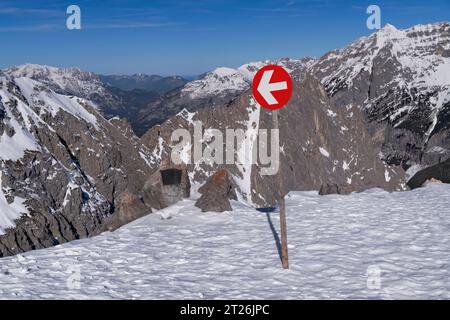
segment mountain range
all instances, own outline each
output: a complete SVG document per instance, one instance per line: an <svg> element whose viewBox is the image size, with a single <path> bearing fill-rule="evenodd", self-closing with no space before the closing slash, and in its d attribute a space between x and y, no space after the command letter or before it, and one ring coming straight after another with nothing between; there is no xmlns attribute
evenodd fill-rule
<svg viewBox="0 0 450 320"><path fill-rule="evenodd" d="M147 91L155 92L159 94L163 94L174 89L181 87L187 83L187 80L180 76L174 76L164 77L157 75L135 74L130 76L126 75L100 75L100 79L106 84L112 87L118 88L125 91L131 91L135 89L139 89Z"/></svg>
<svg viewBox="0 0 450 320"><path fill-rule="evenodd" d="M137 74L132 76L122 75L115 75L107 76L83 71L78 68L59 68L48 66L29 64L13 67L5 69L4 72L14 77L26 77L44 83L51 89L60 94L71 95L87 99L98 105L105 117L112 118L117 116L128 119L134 131L141 135L149 128L142 127L140 118L142 113L145 114L147 105L152 101L156 100L161 95L184 85L188 81L179 76L165 77L154 75Z"/></svg>
<svg viewBox="0 0 450 320"><path fill-rule="evenodd" d="M310 58L255 62L236 68L218 68L201 77L163 94L151 97L146 90L133 92L107 85L101 76L74 68L57 68L34 65L27 65L0 70L0 256L46 247L113 229L159 208L154 196L148 189L148 181L161 165L168 162L172 150L170 138L174 129L184 128L192 132L194 121L200 120L205 131L217 129L224 133L230 128L245 130L245 140L255 147L254 129L272 129L272 113L255 104L250 88L253 74L266 63L278 63L291 73L293 80L293 97L287 106L280 110L281 177L283 193L295 190L317 190L328 185L343 194L377 187L391 191L412 189L432 177L446 182L446 163L450 156L450 23L436 23L399 30L390 25L341 49L332 51L317 59ZM273 177L260 175L261 163L251 164L244 162L240 148L235 153L236 165L218 165L205 162L188 164L186 168L193 188L197 188L219 169L227 169L235 182L236 196L240 201L255 207L270 207L275 205L278 185Z"/></svg>

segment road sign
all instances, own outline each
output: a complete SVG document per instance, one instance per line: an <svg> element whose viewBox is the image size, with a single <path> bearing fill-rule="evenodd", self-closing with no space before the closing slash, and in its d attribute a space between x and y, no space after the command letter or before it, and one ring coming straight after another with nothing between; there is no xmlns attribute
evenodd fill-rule
<svg viewBox="0 0 450 320"><path fill-rule="evenodd" d="M288 72L282 67L275 65L267 65L259 70L254 77L252 87L253 95L257 102L263 107L272 110L276 110L285 106L289 101L292 95L292 80Z"/></svg>

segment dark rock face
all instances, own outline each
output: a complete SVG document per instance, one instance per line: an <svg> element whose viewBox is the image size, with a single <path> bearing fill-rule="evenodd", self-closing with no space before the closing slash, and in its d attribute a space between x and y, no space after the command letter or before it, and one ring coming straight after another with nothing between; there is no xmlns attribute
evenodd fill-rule
<svg viewBox="0 0 450 320"><path fill-rule="evenodd" d="M218 171L210 177L207 181L199 190L202 195L198 200L195 205L203 211L201 212L217 212L232 211L232 208L229 199L235 199L234 188L234 184L230 175L227 171L222 169Z"/></svg>
<svg viewBox="0 0 450 320"><path fill-rule="evenodd" d="M87 100L58 94L48 89L46 85L29 78L0 77L0 110L4 111L0 123L0 130L4 131L0 138L0 208L2 217L0 225L0 256L11 255L30 250L42 248L97 234L102 231L116 228L151 211L151 205L144 197L144 184L156 168L151 165L149 151L132 132L127 122L118 120L108 121Z"/></svg>
<svg viewBox="0 0 450 320"><path fill-rule="evenodd" d="M408 185L411 189L415 189L423 186L427 181L432 180L437 180L444 183L450 183L450 159L443 162L426 168L418 172L408 181Z"/></svg>

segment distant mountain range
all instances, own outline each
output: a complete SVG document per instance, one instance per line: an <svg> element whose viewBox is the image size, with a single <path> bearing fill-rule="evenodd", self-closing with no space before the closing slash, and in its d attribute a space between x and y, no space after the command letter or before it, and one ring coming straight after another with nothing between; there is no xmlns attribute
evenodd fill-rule
<svg viewBox="0 0 450 320"><path fill-rule="evenodd" d="M137 89L155 92L159 94L163 94L167 92L182 86L189 81L180 76L176 76L164 77L157 75L135 74L133 75L100 75L100 79L109 86L118 88L122 90L129 91Z"/></svg>

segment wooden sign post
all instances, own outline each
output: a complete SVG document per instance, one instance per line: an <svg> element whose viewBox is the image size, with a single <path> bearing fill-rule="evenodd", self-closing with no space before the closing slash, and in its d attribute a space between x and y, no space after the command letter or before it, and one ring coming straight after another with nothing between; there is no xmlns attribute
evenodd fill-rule
<svg viewBox="0 0 450 320"><path fill-rule="evenodd" d="M281 253L282 267L287 270L289 267L288 246L287 243L287 231L286 216L285 199L285 195L284 193L282 177L279 171L277 174L278 186L278 201L280 212L280 221L281 243ZM278 110L273 110L273 117L274 129L279 130L279 119ZM281 160L280 162L281 153L278 158L279 166L279 170L280 170Z"/></svg>
<svg viewBox="0 0 450 320"><path fill-rule="evenodd" d="M258 70L254 77L252 84L252 89L253 95L258 104L267 109L272 110L273 121L274 129L279 130L278 110L284 107L289 101L292 95L292 79L289 73L283 67L276 65L268 65ZM276 179L278 183L278 191L276 195L280 211L281 252L282 265L284 269L288 269L289 265L287 239L286 213L285 202L285 198L282 177L279 171ZM278 167L280 171L280 159L281 155L278 149Z"/></svg>

